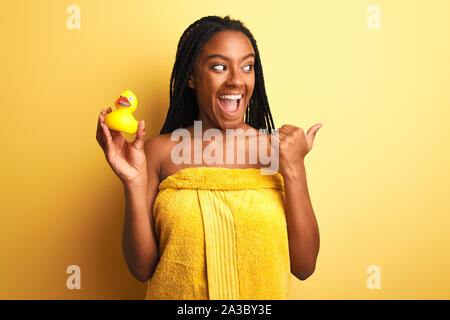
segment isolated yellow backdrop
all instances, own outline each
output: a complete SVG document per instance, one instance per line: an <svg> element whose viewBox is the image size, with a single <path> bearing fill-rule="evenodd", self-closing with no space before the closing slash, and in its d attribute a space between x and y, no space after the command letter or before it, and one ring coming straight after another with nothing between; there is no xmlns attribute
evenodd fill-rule
<svg viewBox="0 0 450 320"><path fill-rule="evenodd" d="M260 50L268 97L276 126L291 124L307 129L319 121L324 124L317 134L313 148L306 158L308 186L321 233L321 245L315 273L304 282L293 278L290 299L450 299L450 203L449 196L450 45L449 1L376 0L314 1L147 1L77 0L65 1L43 0L1 1L1 132L0 299L144 299L146 286L130 276L122 255L121 242L125 203L122 185L108 165L95 139L97 118L102 108L111 107L117 94L126 89L134 90L139 100L136 119L145 119L149 137L160 133L169 104L169 81L179 38L190 23L206 15L227 15L243 21L254 35ZM81 290L67 290L66 267L77 264L81 269ZM66 25L68 5L77 4L81 10L81 29L69 30ZM381 29L368 29L366 8L373 3L381 9ZM381 289L368 290L366 269L371 265L379 266L381 273Z"/></svg>

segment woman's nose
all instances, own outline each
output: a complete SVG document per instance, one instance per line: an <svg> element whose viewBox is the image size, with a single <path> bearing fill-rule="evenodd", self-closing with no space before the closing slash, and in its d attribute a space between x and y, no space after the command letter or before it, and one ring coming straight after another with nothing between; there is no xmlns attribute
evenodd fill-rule
<svg viewBox="0 0 450 320"><path fill-rule="evenodd" d="M229 76L227 80L227 84L228 84L231 86L239 87L243 86L244 82L242 75L241 76L240 71L234 68L235 69L231 69Z"/></svg>

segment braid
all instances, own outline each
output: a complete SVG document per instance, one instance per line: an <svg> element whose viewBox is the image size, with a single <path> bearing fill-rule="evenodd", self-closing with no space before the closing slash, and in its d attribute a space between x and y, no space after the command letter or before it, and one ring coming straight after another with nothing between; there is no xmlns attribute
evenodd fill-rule
<svg viewBox="0 0 450 320"><path fill-rule="evenodd" d="M194 121L197 120L199 112L195 92L189 87L188 82L194 68L195 63L204 45L212 36L218 32L228 30L239 31L245 34L251 42L255 53L255 87L247 109L245 115L245 122L252 127L256 129L267 129L271 134L275 127L270 110L264 83L262 67L259 53L256 42L249 30L238 20L233 20L228 16L223 18L216 16L206 16L192 23L183 33L177 46L177 51L174 66L171 74L170 85L170 105L165 122L159 134L170 133L179 128L183 128L193 125Z"/></svg>

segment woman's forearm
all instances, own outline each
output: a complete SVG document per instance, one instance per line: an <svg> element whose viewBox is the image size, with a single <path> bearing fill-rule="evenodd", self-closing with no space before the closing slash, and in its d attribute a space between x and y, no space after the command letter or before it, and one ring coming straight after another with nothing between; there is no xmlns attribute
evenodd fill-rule
<svg viewBox="0 0 450 320"><path fill-rule="evenodd" d="M126 206L122 243L123 253L128 267L132 275L140 281L144 282L151 277L158 261L158 248L152 226L152 216L149 210L147 189L148 185L147 180L139 183L129 184L124 183L124 187Z"/></svg>
<svg viewBox="0 0 450 320"><path fill-rule="evenodd" d="M294 173L285 175L284 179L285 185L286 205L291 266L293 274L297 277L302 280L306 279L314 271L318 254L320 243L318 224L314 213L309 195L306 179L306 171L303 163Z"/></svg>

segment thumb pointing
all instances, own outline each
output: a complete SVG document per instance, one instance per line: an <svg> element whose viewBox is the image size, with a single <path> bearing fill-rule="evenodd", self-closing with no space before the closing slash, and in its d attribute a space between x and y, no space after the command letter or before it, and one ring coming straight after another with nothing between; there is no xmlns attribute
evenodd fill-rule
<svg viewBox="0 0 450 320"><path fill-rule="evenodd" d="M311 148L312 148L314 140L315 137L317 132L323 125L322 123L319 124L314 126L309 129L307 133L307 137L306 138L310 149Z"/></svg>

